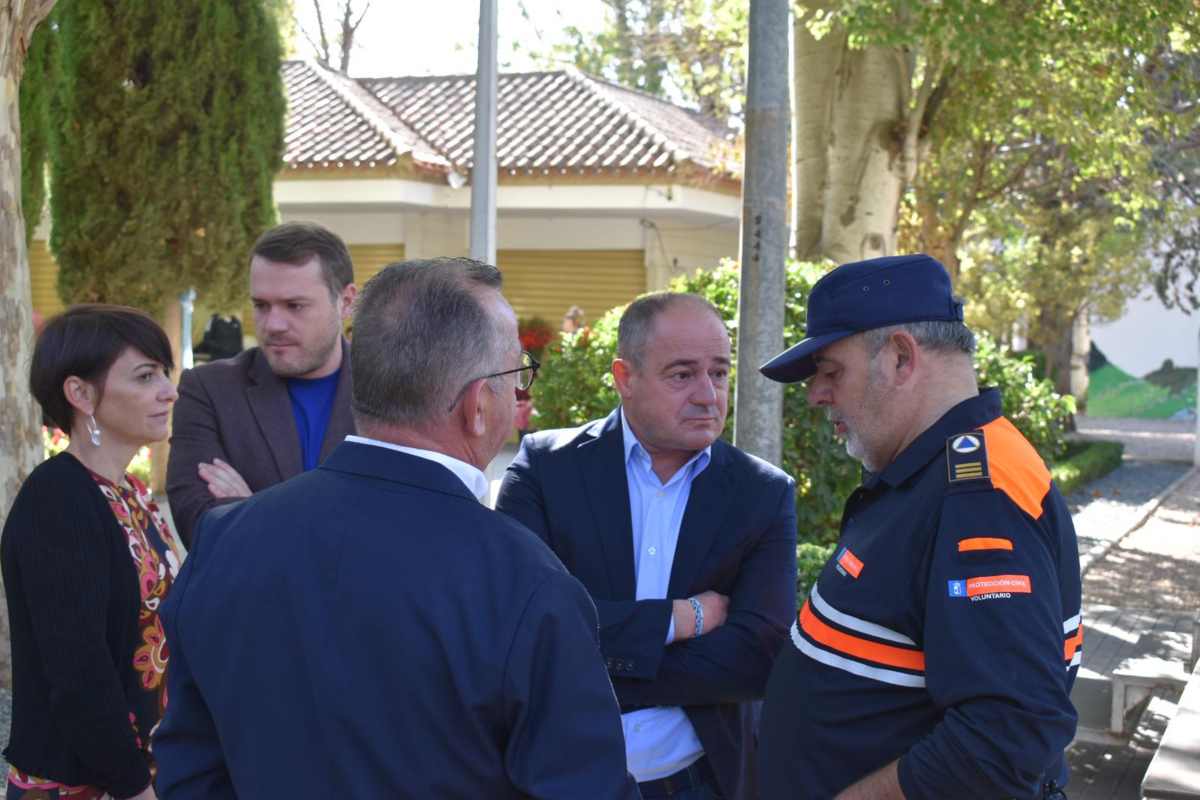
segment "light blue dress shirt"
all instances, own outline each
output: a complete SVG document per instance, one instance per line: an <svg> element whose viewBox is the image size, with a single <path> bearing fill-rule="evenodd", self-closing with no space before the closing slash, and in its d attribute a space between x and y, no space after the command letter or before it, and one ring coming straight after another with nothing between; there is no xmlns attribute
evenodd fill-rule
<svg viewBox="0 0 1200 800"><path fill-rule="evenodd" d="M636 600L666 599L681 524L694 479L709 465L711 448L700 451L664 483L654 473L649 455L630 428L622 410L621 414L627 483L629 492L636 581ZM685 712L679 707L656 707L623 714L622 721L625 737L628 769L639 783L668 776L685 768L703 756L703 748ZM666 633L666 644L674 641L674 623L672 618Z"/></svg>

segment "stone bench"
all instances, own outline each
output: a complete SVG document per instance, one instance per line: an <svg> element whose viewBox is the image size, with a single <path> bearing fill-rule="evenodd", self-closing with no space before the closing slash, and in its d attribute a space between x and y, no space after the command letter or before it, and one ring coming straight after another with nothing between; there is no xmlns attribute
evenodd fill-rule
<svg viewBox="0 0 1200 800"><path fill-rule="evenodd" d="M1157 690L1181 691L1188 683L1189 675L1181 662L1157 658L1136 658L1122 663L1111 676L1112 694L1109 731L1120 736L1126 732L1127 721L1135 715L1131 714Z"/></svg>
<svg viewBox="0 0 1200 800"><path fill-rule="evenodd" d="M1169 723L1141 784L1142 797L1146 800L1200 800L1200 673L1193 664L1193 671L1190 675L1174 716Z"/></svg>

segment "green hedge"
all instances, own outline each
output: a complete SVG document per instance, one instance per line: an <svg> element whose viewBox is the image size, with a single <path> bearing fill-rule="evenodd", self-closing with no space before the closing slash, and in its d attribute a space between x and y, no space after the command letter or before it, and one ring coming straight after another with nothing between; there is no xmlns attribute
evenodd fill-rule
<svg viewBox="0 0 1200 800"><path fill-rule="evenodd" d="M797 606L799 607L807 596L811 587L816 581L822 569L833 553L836 545L830 544L819 544L808 542L802 542L797 547L797 577L796 586Z"/></svg>
<svg viewBox="0 0 1200 800"><path fill-rule="evenodd" d="M837 539L839 520L844 501L860 480L860 466L848 457L821 410L808 408L804 385L791 383L784 388L783 468L796 479L799 541L826 545ZM617 324L623 308L614 308L593 325L549 344L534 392L538 416L534 423L541 429L571 426L608 414L618 403L609 368L616 351ZM1065 420L1073 409L1072 400L1056 395L1048 382L1035 380L1031 363L1013 357L982 335L977 362L983 385L999 385L1004 397L1004 411L1049 461L1062 450ZM715 269L676 279L671 286L672 290L694 292L710 299L726 319L735 350L737 338L738 265L728 262ZM784 342L793 343L803 338L807 297L812 285L831 265L793 262L786 267L786 282ZM731 439L733 413L732 404L724 438Z"/></svg>
<svg viewBox="0 0 1200 800"><path fill-rule="evenodd" d="M1099 478L1113 471L1121 464L1124 445L1118 442L1096 441L1085 443L1074 452L1070 452L1063 460L1051 467L1051 474L1061 493L1066 495Z"/></svg>

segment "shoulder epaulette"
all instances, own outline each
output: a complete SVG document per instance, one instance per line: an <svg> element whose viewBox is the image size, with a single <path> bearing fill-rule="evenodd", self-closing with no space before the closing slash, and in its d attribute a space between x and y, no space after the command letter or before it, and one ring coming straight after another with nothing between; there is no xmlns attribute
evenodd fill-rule
<svg viewBox="0 0 1200 800"><path fill-rule="evenodd" d="M952 483L989 479L988 464L985 438L981 429L953 435L947 438L946 456L948 480Z"/></svg>

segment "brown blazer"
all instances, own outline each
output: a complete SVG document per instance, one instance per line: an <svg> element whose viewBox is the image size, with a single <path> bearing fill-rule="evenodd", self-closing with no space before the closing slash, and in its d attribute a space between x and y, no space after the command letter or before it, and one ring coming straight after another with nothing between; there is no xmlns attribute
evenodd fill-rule
<svg viewBox="0 0 1200 800"><path fill-rule="evenodd" d="M190 548L193 530L203 512L220 502L211 496L205 482L198 475L197 464L219 458L236 469L254 493L302 473L301 449L285 381L274 374L257 346L229 359L222 359L183 372L179 384L179 398L174 407L170 453L167 468L167 492L174 523L184 543ZM322 443L322 461L355 428L351 412L352 386L349 343L342 339L342 367L329 423Z"/></svg>

